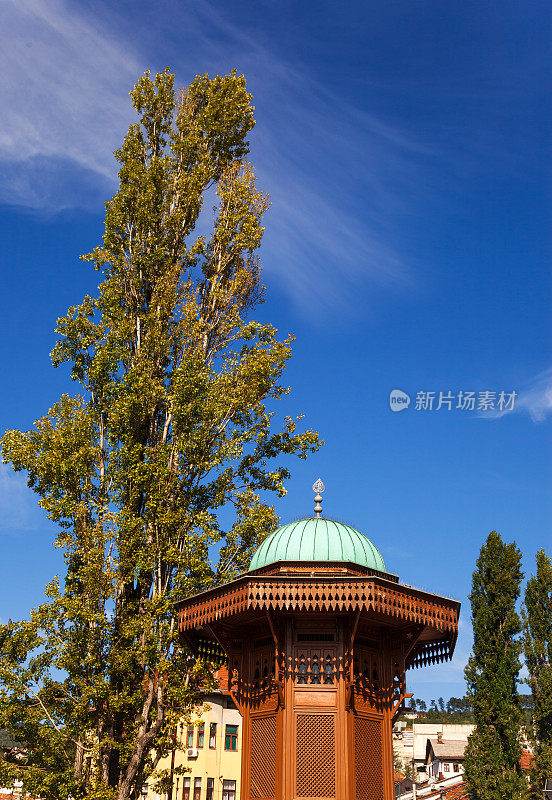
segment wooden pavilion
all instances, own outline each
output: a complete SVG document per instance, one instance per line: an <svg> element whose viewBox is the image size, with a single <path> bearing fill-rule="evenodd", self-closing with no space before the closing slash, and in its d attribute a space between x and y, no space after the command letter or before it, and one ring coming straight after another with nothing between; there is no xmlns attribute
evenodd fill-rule
<svg viewBox="0 0 552 800"><path fill-rule="evenodd" d="M397 576L388 573L378 549L361 533L350 526L316 516L285 525L267 537L255 554L248 572L233 581L178 603L180 636L196 651L209 646L221 647L228 659L228 690L243 716L241 800L394 800L392 726L406 699L405 670L450 659L456 642L460 603L401 584Z"/></svg>

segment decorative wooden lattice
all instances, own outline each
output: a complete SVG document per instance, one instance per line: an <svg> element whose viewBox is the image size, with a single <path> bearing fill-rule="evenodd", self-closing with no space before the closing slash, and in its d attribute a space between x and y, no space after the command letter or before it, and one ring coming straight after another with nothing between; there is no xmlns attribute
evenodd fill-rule
<svg viewBox="0 0 552 800"><path fill-rule="evenodd" d="M397 661L393 661L393 683L392 687L393 691L393 703L395 704L401 700L406 691L405 673L401 664Z"/></svg>
<svg viewBox="0 0 552 800"><path fill-rule="evenodd" d="M296 796L312 798L334 798L336 793L335 770L335 715L317 714L297 714Z"/></svg>
<svg viewBox="0 0 552 800"><path fill-rule="evenodd" d="M252 658L251 670L252 678L252 691L258 691L265 690L271 685L275 672L275 667L274 648L272 647L263 649L253 653Z"/></svg>
<svg viewBox="0 0 552 800"><path fill-rule="evenodd" d="M293 663L293 675L295 684L324 685L333 685L337 677L338 668L336 661L336 653L335 648L328 649L316 648L309 648L295 647L295 657Z"/></svg>
<svg viewBox="0 0 552 800"><path fill-rule="evenodd" d="M383 800L382 736L381 723L377 720L359 717L354 718L354 754L355 776L355 794L356 800Z"/></svg>
<svg viewBox="0 0 552 800"><path fill-rule="evenodd" d="M415 651L408 661L407 668L417 668L446 661L451 659L456 639L455 635L449 639L433 643L426 643L419 647Z"/></svg>
<svg viewBox="0 0 552 800"><path fill-rule="evenodd" d="M182 632L252 610L319 611L349 611L358 610L376 613L414 623L429 626L441 632L448 632L447 642L440 651L435 651L430 657L436 660L441 660L449 655L448 643L457 632L458 604L452 601L372 577L363 580L356 577L341 580L337 583L331 578L311 582L294 579L275 581L268 577L255 580L245 577L227 586L220 587L179 603L179 625Z"/></svg>
<svg viewBox="0 0 552 800"><path fill-rule="evenodd" d="M268 717L266 718L252 718L251 723L251 798L276 798L276 717Z"/></svg>
<svg viewBox="0 0 552 800"><path fill-rule="evenodd" d="M379 655L365 648L355 649L353 660L353 673L356 680L367 686L370 686L374 691L378 691L380 686L380 676L381 668Z"/></svg>
<svg viewBox="0 0 552 800"><path fill-rule="evenodd" d="M382 682L381 656L373 651L366 648L355 649L353 663L353 674L355 679L354 700L354 706L357 711L376 711L381 712L388 699L386 690L387 688Z"/></svg>

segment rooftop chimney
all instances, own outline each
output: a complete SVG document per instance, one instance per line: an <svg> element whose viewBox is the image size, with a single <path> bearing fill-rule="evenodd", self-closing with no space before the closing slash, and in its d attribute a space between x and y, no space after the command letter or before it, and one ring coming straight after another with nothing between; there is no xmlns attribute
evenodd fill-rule
<svg viewBox="0 0 552 800"><path fill-rule="evenodd" d="M437 739L438 743L442 744L443 739L443 735L442 732L438 732L437 735Z"/></svg>

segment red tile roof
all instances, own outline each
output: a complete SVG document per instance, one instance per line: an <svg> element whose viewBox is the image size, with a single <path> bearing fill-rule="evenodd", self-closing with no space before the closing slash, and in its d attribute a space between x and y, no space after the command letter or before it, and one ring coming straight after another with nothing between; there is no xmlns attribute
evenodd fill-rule
<svg viewBox="0 0 552 800"><path fill-rule="evenodd" d="M464 781L451 787L443 787L435 788L435 794L431 793L428 795L423 796L423 800L440 800L442 792L445 792L445 796L446 800L469 800L469 796L466 784Z"/></svg>
<svg viewBox="0 0 552 800"><path fill-rule="evenodd" d="M466 784L463 782L447 790L446 791L446 800L468 800L469 797Z"/></svg>
<svg viewBox="0 0 552 800"><path fill-rule="evenodd" d="M521 768L525 770L529 770L533 767L534 763L534 755L528 751L524 750L522 753L520 760L520 764Z"/></svg>

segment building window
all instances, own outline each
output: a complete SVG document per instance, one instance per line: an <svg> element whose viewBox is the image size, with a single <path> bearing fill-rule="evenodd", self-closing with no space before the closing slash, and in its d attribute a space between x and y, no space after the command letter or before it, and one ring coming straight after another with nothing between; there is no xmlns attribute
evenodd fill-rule
<svg viewBox="0 0 552 800"><path fill-rule="evenodd" d="M457 763L453 763L453 770L454 772L458 772L459 770L459 764Z"/></svg>
<svg viewBox="0 0 552 800"><path fill-rule="evenodd" d="M213 749L216 748L216 741L217 723L210 723L209 736L209 748Z"/></svg>
<svg viewBox="0 0 552 800"><path fill-rule="evenodd" d="M206 800L213 800L214 796L214 778L207 778L206 793Z"/></svg>
<svg viewBox="0 0 552 800"><path fill-rule="evenodd" d="M191 780L189 777L185 777L183 781L182 800L189 800L190 794L190 786Z"/></svg>
<svg viewBox="0 0 552 800"><path fill-rule="evenodd" d="M193 800L200 800L201 792L201 777L195 777L194 780L194 787Z"/></svg>
<svg viewBox="0 0 552 800"><path fill-rule="evenodd" d="M203 748L204 746L204 742L205 724L201 722L198 726L197 737L197 748Z"/></svg>
<svg viewBox="0 0 552 800"><path fill-rule="evenodd" d="M236 800L236 780L223 780L223 785L222 800Z"/></svg>
<svg viewBox="0 0 552 800"><path fill-rule="evenodd" d="M186 746L188 748L193 748L194 731L194 727L190 725L189 725L187 729L187 733Z"/></svg>
<svg viewBox="0 0 552 800"><path fill-rule="evenodd" d="M444 768L444 772L449 772L450 770L450 764L448 763L444 763L443 770Z"/></svg>
<svg viewBox="0 0 552 800"><path fill-rule="evenodd" d="M226 725L225 732L225 750L237 751L238 733L238 725Z"/></svg>

